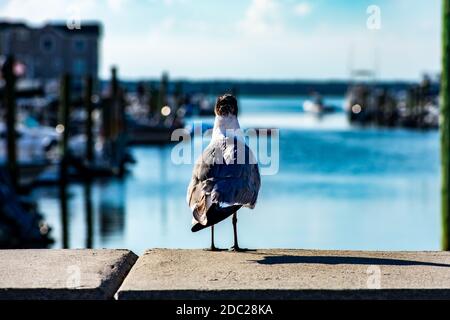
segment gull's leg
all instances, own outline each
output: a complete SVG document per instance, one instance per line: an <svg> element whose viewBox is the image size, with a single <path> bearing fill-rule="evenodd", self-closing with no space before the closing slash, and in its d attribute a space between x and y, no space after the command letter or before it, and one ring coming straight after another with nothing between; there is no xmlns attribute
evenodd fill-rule
<svg viewBox="0 0 450 320"><path fill-rule="evenodd" d="M237 230L237 213L236 211L233 215L232 219L234 235L234 244L231 248L230 250L236 252L241 252L256 251L245 248L243 248L239 247L238 241Z"/></svg>
<svg viewBox="0 0 450 320"><path fill-rule="evenodd" d="M234 244L232 248L230 249L233 251L244 251L244 250L240 248L238 243L237 228L237 213L236 211L233 215L232 220L234 236Z"/></svg>
<svg viewBox="0 0 450 320"><path fill-rule="evenodd" d="M214 225L212 225L211 228L211 245L209 250L212 251L223 251L223 249L218 249L220 248L215 247L214 240Z"/></svg>
<svg viewBox="0 0 450 320"><path fill-rule="evenodd" d="M237 231L237 213L236 211L233 215L232 220L234 236L234 246L232 248L235 250L239 250L238 240Z"/></svg>
<svg viewBox="0 0 450 320"><path fill-rule="evenodd" d="M211 251L215 251L218 249L215 247L214 240L214 225L212 225L211 228L211 245L210 249Z"/></svg>

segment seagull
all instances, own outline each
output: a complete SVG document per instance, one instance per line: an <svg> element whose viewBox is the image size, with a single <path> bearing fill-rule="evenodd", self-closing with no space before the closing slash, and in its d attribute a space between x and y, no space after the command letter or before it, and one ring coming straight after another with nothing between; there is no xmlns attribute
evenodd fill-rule
<svg viewBox="0 0 450 320"><path fill-rule="evenodd" d="M211 226L211 251L220 251L214 244L214 225L232 215L232 219L234 238L234 244L231 251L245 251L239 247L237 233L237 211L243 207L254 208L257 200L261 182L258 165L251 150L246 144L237 118L238 110L237 98L230 94L226 94L218 97L215 106L215 120L211 141L195 164L191 180L187 192L187 201L193 215L191 232L195 232Z"/></svg>

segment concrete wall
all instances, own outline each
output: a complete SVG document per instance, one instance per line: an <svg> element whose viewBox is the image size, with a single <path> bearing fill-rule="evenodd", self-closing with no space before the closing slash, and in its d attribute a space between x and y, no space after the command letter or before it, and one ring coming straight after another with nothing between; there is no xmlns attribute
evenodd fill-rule
<svg viewBox="0 0 450 320"><path fill-rule="evenodd" d="M147 251L139 258L129 250L0 250L0 299L216 299L407 299L450 299L450 252L377 252L355 251L287 250L260 250L241 253L227 252L212 252L201 250L183 250L153 249Z"/></svg>

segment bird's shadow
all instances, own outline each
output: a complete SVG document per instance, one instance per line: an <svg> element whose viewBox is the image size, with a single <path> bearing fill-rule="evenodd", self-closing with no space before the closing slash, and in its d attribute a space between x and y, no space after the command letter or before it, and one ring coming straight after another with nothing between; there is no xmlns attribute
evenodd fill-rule
<svg viewBox="0 0 450 320"><path fill-rule="evenodd" d="M341 256L305 256L283 255L279 255L275 256L264 256L264 258L260 260L254 260L256 263L265 265L288 264L316 264L335 265L344 264L367 265L379 265L402 266L423 266L446 267L450 267L450 264L437 263L407 260L380 258Z"/></svg>

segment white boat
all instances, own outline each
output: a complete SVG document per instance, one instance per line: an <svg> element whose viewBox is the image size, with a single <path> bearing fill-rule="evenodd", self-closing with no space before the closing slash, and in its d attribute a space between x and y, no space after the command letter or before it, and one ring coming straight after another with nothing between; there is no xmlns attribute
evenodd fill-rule
<svg viewBox="0 0 450 320"><path fill-rule="evenodd" d="M336 112L337 110L338 109L332 106L324 104L320 95L315 95L313 98L308 100L304 101L303 106L303 110L304 112L313 114L318 115L323 115L321 114Z"/></svg>
<svg viewBox="0 0 450 320"><path fill-rule="evenodd" d="M54 128L39 126L30 128L23 125L18 125L16 129L17 141L17 160L19 168L19 180L20 184L27 185L34 181L49 165L56 160L56 151L59 139L59 135ZM7 135L5 123L0 123L0 166L6 166L7 160L7 143L6 139Z"/></svg>

